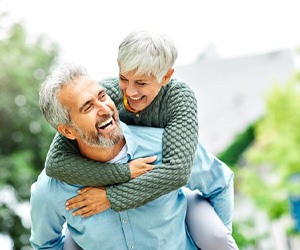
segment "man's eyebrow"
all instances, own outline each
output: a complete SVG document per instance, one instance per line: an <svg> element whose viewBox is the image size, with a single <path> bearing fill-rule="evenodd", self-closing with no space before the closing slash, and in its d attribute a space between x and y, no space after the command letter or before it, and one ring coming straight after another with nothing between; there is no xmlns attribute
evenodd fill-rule
<svg viewBox="0 0 300 250"><path fill-rule="evenodd" d="M102 94L102 93L106 93L107 92L105 88L101 89L98 93L98 96Z"/></svg>

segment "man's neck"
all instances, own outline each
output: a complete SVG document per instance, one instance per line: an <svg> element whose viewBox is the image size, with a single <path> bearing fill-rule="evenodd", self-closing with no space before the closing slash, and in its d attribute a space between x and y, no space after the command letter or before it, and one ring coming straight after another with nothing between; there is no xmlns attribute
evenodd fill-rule
<svg viewBox="0 0 300 250"><path fill-rule="evenodd" d="M125 145L125 139L122 139L120 142L113 146L108 148L99 147L95 147L89 146L85 144L79 142L78 144L80 152L83 156L92 160L102 162L107 162L111 160L117 156Z"/></svg>

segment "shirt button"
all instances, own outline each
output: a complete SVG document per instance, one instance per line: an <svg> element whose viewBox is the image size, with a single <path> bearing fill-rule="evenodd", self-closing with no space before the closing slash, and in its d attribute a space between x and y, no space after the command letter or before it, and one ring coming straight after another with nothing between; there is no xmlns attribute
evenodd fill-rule
<svg viewBox="0 0 300 250"><path fill-rule="evenodd" d="M127 222L124 218L122 222L125 223Z"/></svg>
<svg viewBox="0 0 300 250"><path fill-rule="evenodd" d="M137 117L141 116L137 113L136 116Z"/></svg>
<svg viewBox="0 0 300 250"><path fill-rule="evenodd" d="M135 247L132 245L130 245L130 249L133 249Z"/></svg>

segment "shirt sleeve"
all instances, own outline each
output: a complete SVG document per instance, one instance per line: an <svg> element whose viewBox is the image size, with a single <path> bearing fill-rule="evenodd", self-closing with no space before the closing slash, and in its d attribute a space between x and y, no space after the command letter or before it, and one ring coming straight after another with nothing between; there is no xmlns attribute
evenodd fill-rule
<svg viewBox="0 0 300 250"><path fill-rule="evenodd" d="M34 183L32 187L31 197L30 201L31 207L30 216L31 214L31 233L30 242L31 246L35 249L45 249L62 250L64 243L64 236L62 232L64 221L61 215L60 217L55 207L56 201L51 199L49 196L42 192L35 192L35 187L36 183Z"/></svg>
<svg viewBox="0 0 300 250"><path fill-rule="evenodd" d="M161 196L177 189L187 184L190 176L191 169L198 140L197 100L191 89L187 87L185 88L176 87L169 90L167 103L165 107L162 106L161 110L165 109L159 116L166 115L165 119L168 121L163 134L163 164L155 166L151 171L135 179L123 184L110 186L106 188L108 199L110 200L112 208L116 211L122 211L134 207L133 204L143 205ZM123 202L126 198L127 202Z"/></svg>
<svg viewBox="0 0 300 250"><path fill-rule="evenodd" d="M214 208L216 212L226 227L231 231L232 229L232 222L234 207L234 195L233 184L234 174L230 168L223 162L218 159L213 155L206 150L201 144L198 144L193 167L191 177L187 185L191 190L199 190L204 197L207 198L210 203Z"/></svg>

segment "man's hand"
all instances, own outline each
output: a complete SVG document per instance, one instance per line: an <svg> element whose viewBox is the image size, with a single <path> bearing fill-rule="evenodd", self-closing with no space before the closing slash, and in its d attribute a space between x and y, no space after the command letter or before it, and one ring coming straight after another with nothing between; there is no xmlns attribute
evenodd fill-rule
<svg viewBox="0 0 300 250"><path fill-rule="evenodd" d="M66 210L77 209L79 209L73 212L73 215L76 216L80 215L85 218L94 215L94 214L102 212L107 209L110 208L110 202L107 198L106 193L106 188L104 187L84 187L77 192L80 194L66 201Z"/></svg>
<svg viewBox="0 0 300 250"><path fill-rule="evenodd" d="M154 166L148 163L153 163L157 158L157 156L150 156L152 157L139 158L134 160L130 162L129 163L130 170L131 176L132 179L137 177L152 170Z"/></svg>

